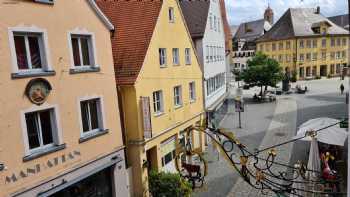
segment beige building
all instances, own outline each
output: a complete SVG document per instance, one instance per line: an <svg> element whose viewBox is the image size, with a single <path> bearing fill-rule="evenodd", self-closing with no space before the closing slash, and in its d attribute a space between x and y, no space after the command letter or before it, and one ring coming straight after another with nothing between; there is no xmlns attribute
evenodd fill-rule
<svg viewBox="0 0 350 197"><path fill-rule="evenodd" d="M2 21L0 27L0 94L0 197L7 197L61 196L68 197L79 196L89 194L93 196L128 196L125 171L125 162L124 151L115 85L112 51L110 41L111 32L115 28L100 11L92 1L45 0L17 1L0 0L0 17Z"/></svg>
<svg viewBox="0 0 350 197"><path fill-rule="evenodd" d="M348 59L347 55L348 45L348 31L337 25L322 15L319 8L314 9L304 8L290 8L285 13L268 32L261 37L258 41L258 46L257 50L266 54L279 62L285 72L291 74L295 74L298 79L306 79L320 77L328 77L341 76L345 71L344 67L347 65Z"/></svg>

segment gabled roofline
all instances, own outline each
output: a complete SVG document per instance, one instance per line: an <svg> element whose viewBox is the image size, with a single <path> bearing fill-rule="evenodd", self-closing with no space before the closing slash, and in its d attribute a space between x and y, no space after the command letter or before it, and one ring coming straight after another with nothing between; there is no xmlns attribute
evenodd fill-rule
<svg viewBox="0 0 350 197"><path fill-rule="evenodd" d="M100 9L97 5L95 1L96 0L90 0L86 1L88 2L90 6L95 12L100 19L110 31L114 31L115 29L114 25L113 25Z"/></svg>

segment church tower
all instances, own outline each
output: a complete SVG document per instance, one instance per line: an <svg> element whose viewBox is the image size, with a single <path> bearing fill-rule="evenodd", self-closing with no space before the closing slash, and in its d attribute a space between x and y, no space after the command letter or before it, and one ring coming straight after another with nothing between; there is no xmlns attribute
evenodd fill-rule
<svg viewBox="0 0 350 197"><path fill-rule="evenodd" d="M267 21L272 25L273 25L274 21L274 15L273 11L270 7L270 5L268 5L268 7L265 11L264 16L264 20Z"/></svg>

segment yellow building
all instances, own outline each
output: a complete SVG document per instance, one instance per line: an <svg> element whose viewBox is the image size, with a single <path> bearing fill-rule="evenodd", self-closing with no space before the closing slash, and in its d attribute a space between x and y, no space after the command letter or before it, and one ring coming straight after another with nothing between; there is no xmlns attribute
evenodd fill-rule
<svg viewBox="0 0 350 197"><path fill-rule="evenodd" d="M175 165L176 146L189 139L194 149L202 150L204 145L204 138L202 134L193 132L186 140L183 130L200 123L204 118L202 83L203 75L200 68L189 33L187 29L177 0L156 1L109 1L100 0L95 1L116 27L116 34L112 40L116 77L127 147L128 164L132 167L132 172L134 196L143 196L148 195L148 174L151 169L173 172L177 172Z"/></svg>
<svg viewBox="0 0 350 197"><path fill-rule="evenodd" d="M46 0L16 1L0 0L0 16L1 20L0 31L0 95L0 197L17 197L56 196L73 197L88 193L94 196L100 195L109 196L128 196L127 181L121 128L116 89L114 83L114 76L113 59L110 40L110 31L114 30L113 26L98 9L93 1L60 1Z"/></svg>
<svg viewBox="0 0 350 197"><path fill-rule="evenodd" d="M348 45L348 31L338 26L319 13L321 9L293 8L289 8L285 13L273 27L257 41L257 50L266 54L270 57L277 60L283 68L284 72L291 74L295 71L298 79L306 79L320 77L326 77L341 76L345 71L344 67L347 65L348 59L347 55Z"/></svg>

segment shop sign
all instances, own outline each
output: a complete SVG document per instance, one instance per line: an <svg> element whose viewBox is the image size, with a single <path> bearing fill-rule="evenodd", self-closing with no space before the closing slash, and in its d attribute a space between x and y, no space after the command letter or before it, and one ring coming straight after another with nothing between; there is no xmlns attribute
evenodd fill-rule
<svg viewBox="0 0 350 197"><path fill-rule="evenodd" d="M76 159L81 156L81 155L80 151L76 150L65 154L61 155L48 160L42 163L39 163L35 164L31 167L21 170L17 173L15 172L10 175L3 177L5 178L4 182L6 183L4 184L9 184L14 183L20 180L31 176L36 175L42 172L60 165L66 164L68 162Z"/></svg>
<svg viewBox="0 0 350 197"><path fill-rule="evenodd" d="M148 97L141 97L140 99L142 111L143 120L144 138L152 138L152 127L151 120L150 103L150 98Z"/></svg>

